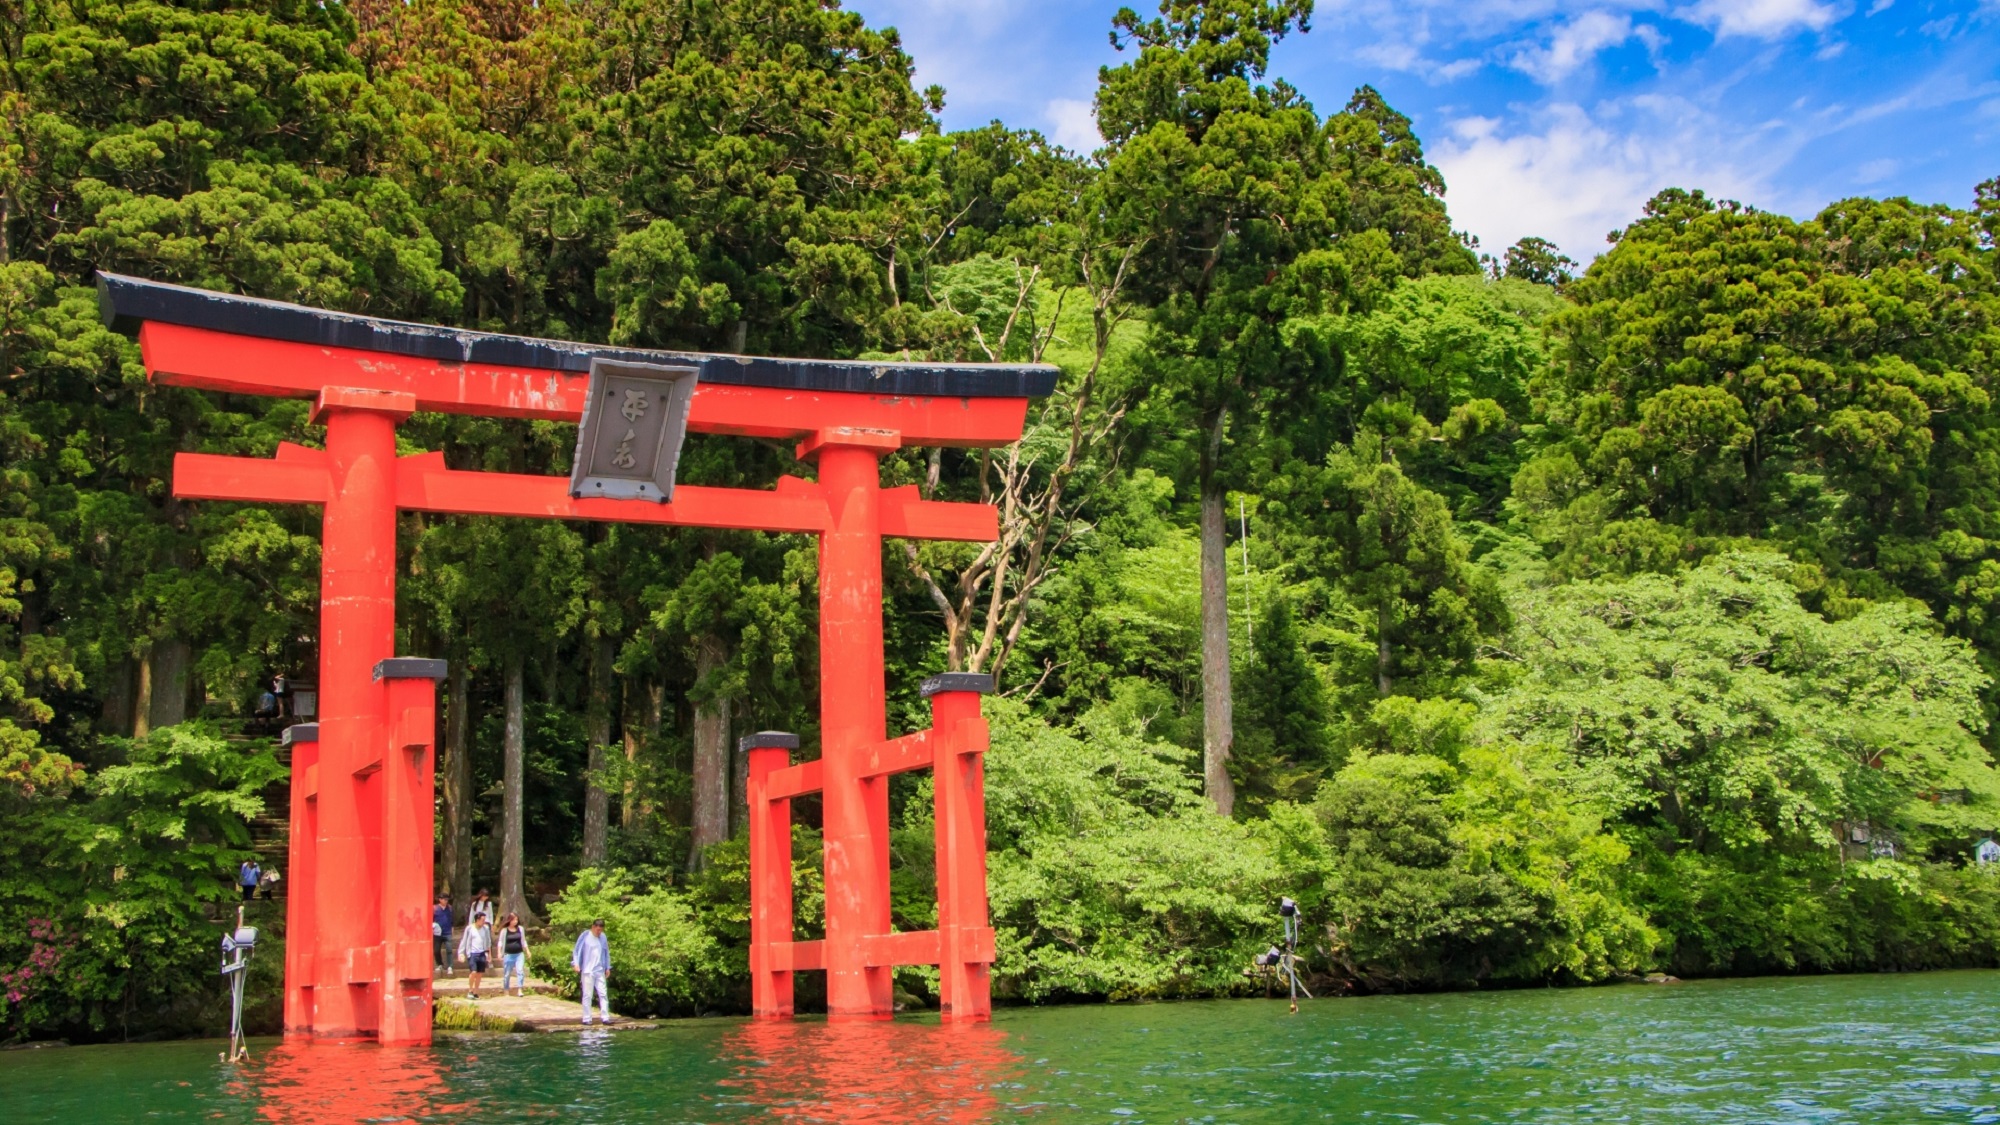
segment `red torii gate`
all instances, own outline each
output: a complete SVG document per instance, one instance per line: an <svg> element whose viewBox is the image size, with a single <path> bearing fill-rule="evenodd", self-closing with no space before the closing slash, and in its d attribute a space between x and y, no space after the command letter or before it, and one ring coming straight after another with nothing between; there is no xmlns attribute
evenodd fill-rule
<svg viewBox="0 0 2000 1125"><path fill-rule="evenodd" d="M817 534L820 543L821 759L791 765L796 736L770 732L749 739L753 1007L760 1017L790 1016L794 971L826 970L830 1016L884 1018L893 1012L891 972L896 965L938 964L946 1019L987 1018L993 939L987 913L980 697L988 677L947 673L924 682L933 728L887 739L882 639L881 542L884 536L988 542L999 534L995 508L922 500L914 487L880 488L879 457L904 446L1001 446L1021 436L1029 399L1052 391L1055 369L1036 365L957 365L791 360L621 349L413 325L100 273L99 300L107 324L136 332L153 382L225 392L314 399L313 418L328 429L324 451L283 443L272 460L178 453L172 487L179 498L317 504L323 508L319 723L288 731L293 758L285 1023L287 1037L422 1045L431 1039L429 900L433 869L435 684L444 662L393 656L397 511L579 519ZM593 358L697 368L687 427L698 432L796 440L799 459L817 461L818 482L781 476L774 491L679 486L670 500L574 498L564 478L448 470L439 452L397 457L394 427L415 410L575 421L583 415ZM939 925L935 931L892 933L888 879L888 776L929 767L936 771ZM793 942L789 800L822 792L827 905L824 942Z"/></svg>

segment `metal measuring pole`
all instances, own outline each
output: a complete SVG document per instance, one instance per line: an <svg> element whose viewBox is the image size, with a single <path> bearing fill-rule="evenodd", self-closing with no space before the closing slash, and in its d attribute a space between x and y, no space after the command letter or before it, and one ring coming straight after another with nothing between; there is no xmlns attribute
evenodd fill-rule
<svg viewBox="0 0 2000 1125"><path fill-rule="evenodd" d="M243 1025L243 1000L247 977L247 969L257 938L257 929L244 925L244 907L239 904L237 911L237 924L233 932L224 936L221 945L223 960L220 972L229 979L231 998L231 1022L229 1047L221 1057L224 1062L236 1062L249 1057Z"/></svg>

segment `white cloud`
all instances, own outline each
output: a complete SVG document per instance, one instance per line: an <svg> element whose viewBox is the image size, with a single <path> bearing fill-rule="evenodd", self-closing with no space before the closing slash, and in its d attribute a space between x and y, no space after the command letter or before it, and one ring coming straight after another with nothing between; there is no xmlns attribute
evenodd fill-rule
<svg viewBox="0 0 2000 1125"><path fill-rule="evenodd" d="M1554 84L1591 62L1600 50L1623 43L1634 35L1630 16L1598 10L1586 12L1556 29L1547 46L1524 48L1513 57L1509 64L1545 85Z"/></svg>
<svg viewBox="0 0 2000 1125"><path fill-rule="evenodd" d="M1711 28L1719 39L1734 36L1775 39L1801 29L1818 31L1832 25L1838 14L1833 5L1815 0L1700 0L1682 14L1683 19Z"/></svg>
<svg viewBox="0 0 2000 1125"><path fill-rule="evenodd" d="M1424 61L1419 51L1410 41L1393 40L1367 44L1356 50L1356 57L1365 62L1391 70L1413 72L1420 70Z"/></svg>
<svg viewBox="0 0 2000 1125"><path fill-rule="evenodd" d="M1630 224L1650 196L1666 186L1701 188L1713 196L1749 199L1766 194L1759 177L1743 172L1732 154L1717 147L1718 129L1705 112L1682 100L1655 97L1599 106L1596 116L1576 104L1558 104L1534 112L1525 128L1510 130L1491 117L1466 117L1451 123L1451 135L1433 148L1433 158L1449 185L1447 201L1454 225L1479 236L1484 251L1497 254L1528 234L1548 238L1573 257L1586 262L1604 250L1606 232Z"/></svg>
<svg viewBox="0 0 2000 1125"><path fill-rule="evenodd" d="M1856 169L1854 178L1856 183L1867 185L1881 182L1895 173L1900 168L1900 160L1884 158L1864 163Z"/></svg>
<svg viewBox="0 0 2000 1125"><path fill-rule="evenodd" d="M1079 153L1088 153L1101 146L1103 142L1095 119L1093 103L1084 100L1059 98L1050 100L1044 108L1044 116L1048 123L1048 134L1056 143Z"/></svg>

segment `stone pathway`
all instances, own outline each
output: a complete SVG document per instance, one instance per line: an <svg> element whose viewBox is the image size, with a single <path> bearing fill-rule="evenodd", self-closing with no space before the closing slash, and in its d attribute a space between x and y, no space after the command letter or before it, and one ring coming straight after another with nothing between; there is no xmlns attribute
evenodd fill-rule
<svg viewBox="0 0 2000 1125"><path fill-rule="evenodd" d="M616 1016L612 1024L581 1024L578 1003L558 997L551 983L530 978L520 997L503 995L499 987L499 973L485 974L479 999L470 999L467 979L461 968L454 976L433 978L433 989L436 1027L439 1031L476 1030L531 1032L573 1032L585 1030L643 1030L657 1028L657 1023Z"/></svg>

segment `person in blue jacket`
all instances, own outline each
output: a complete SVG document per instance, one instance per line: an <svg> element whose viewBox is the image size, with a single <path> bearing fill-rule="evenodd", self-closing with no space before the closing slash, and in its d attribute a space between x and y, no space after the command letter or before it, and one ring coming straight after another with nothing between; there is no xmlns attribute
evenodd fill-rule
<svg viewBox="0 0 2000 1125"><path fill-rule="evenodd" d="M610 970L610 954L603 920L592 921L590 928L580 934L573 948L572 968L579 973L582 1008L581 1024L591 1024L591 1003L593 992L597 995L603 1023L610 1024L612 1020L608 997L608 978Z"/></svg>
<svg viewBox="0 0 2000 1125"><path fill-rule="evenodd" d="M453 948L451 941L453 930L453 914L448 894L439 894L434 902L432 928L434 964L446 976L452 975Z"/></svg>

